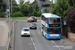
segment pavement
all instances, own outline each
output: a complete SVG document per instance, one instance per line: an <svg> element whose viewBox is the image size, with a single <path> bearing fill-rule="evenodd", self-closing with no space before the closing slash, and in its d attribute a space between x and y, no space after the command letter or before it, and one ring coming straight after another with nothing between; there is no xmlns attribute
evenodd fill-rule
<svg viewBox="0 0 75 50"><path fill-rule="evenodd" d="M6 47L8 39L8 35L9 29L7 23L4 21L0 21L0 50L6 50Z"/></svg>
<svg viewBox="0 0 75 50"><path fill-rule="evenodd" d="M43 37L41 33L40 20L34 23L38 24L37 25L37 30L30 30L31 34L31 36L29 37L21 37L21 31L23 27L27 28L25 27L29 27L30 22L29 24L27 21L23 20L18 20L16 24L14 26L14 31L15 29L14 34L14 50L75 50L75 44L74 46L75 43L71 41L66 38L63 37L61 40L48 40L44 37Z"/></svg>
<svg viewBox="0 0 75 50"><path fill-rule="evenodd" d="M60 41L61 43L70 45L75 46L75 41L72 41L67 38L64 36L62 36L62 39Z"/></svg>

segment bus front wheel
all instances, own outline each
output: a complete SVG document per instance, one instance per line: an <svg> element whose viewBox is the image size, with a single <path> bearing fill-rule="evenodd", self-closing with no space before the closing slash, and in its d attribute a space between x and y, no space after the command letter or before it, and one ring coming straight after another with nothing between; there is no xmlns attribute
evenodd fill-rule
<svg viewBox="0 0 75 50"><path fill-rule="evenodd" d="M42 33L43 37L44 35L43 34L43 30Z"/></svg>
<svg viewBox="0 0 75 50"><path fill-rule="evenodd" d="M45 33L45 35L46 40L47 38Z"/></svg>

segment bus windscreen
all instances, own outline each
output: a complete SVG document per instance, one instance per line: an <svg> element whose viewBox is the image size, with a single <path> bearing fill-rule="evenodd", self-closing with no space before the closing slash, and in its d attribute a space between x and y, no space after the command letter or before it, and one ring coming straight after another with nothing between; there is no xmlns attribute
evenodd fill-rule
<svg viewBox="0 0 75 50"><path fill-rule="evenodd" d="M60 18L49 18L48 20L48 24L58 24L59 23L60 25L61 20L60 22Z"/></svg>

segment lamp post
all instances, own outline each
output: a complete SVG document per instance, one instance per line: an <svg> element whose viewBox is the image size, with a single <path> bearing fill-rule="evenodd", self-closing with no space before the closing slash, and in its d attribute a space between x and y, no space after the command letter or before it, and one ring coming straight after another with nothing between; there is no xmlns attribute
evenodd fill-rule
<svg viewBox="0 0 75 50"><path fill-rule="evenodd" d="M11 1L11 15L12 13L12 0Z"/></svg>
<svg viewBox="0 0 75 50"><path fill-rule="evenodd" d="M9 22L9 34L8 32L9 38L9 45L11 48L11 40L10 35L11 31L10 24L10 0L8 0L8 10Z"/></svg>

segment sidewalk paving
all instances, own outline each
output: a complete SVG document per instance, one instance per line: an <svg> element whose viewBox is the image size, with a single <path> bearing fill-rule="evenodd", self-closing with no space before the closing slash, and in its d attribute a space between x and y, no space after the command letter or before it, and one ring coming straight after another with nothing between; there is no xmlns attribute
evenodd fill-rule
<svg viewBox="0 0 75 50"><path fill-rule="evenodd" d="M63 36L62 35L61 43L62 43L70 45L75 46L75 41L72 41L67 38Z"/></svg>
<svg viewBox="0 0 75 50"><path fill-rule="evenodd" d="M5 21L0 21L0 50L6 50L7 41L8 39L8 35L9 29Z"/></svg>

